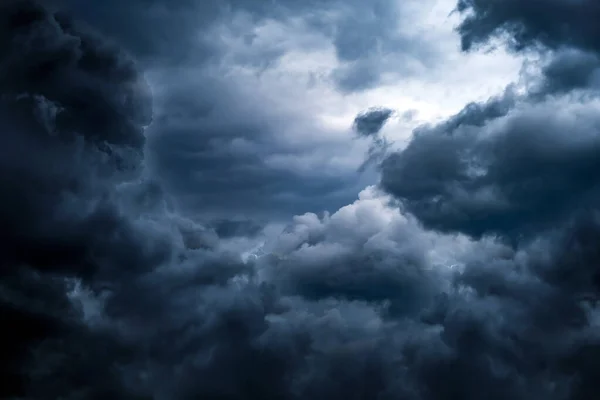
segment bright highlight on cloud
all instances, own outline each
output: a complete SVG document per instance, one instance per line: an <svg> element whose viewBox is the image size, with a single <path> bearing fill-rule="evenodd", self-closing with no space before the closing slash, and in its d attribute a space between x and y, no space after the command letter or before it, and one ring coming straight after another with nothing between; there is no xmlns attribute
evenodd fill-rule
<svg viewBox="0 0 600 400"><path fill-rule="evenodd" d="M6 383L0 387L0 399L232 399L596 400L599 364L600 220L598 59L600 38L594 24L600 12L594 2L568 0L421 2L387 0L267 1L257 0L116 2L7 0L0 5L0 183L2 190L0 258L0 324L6 334L0 348L0 367Z"/></svg>

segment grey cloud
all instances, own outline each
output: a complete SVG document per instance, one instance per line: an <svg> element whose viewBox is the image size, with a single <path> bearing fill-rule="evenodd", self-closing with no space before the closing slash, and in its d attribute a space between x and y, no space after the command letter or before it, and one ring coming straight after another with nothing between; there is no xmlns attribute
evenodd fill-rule
<svg viewBox="0 0 600 400"><path fill-rule="evenodd" d="M299 120L296 115L278 115L264 102L257 100L246 102L247 94L232 87L220 77L190 77L188 82L168 77L169 95L157 100L157 113L153 126L148 129L147 161L168 190L179 199L181 206L213 218L264 218L267 213L272 217L276 214L285 215L303 212L309 210L317 212L338 208L351 200L358 188L355 171L350 169L345 175L329 173L325 170L318 171L303 170L304 160L327 151L335 151L342 143L289 144L279 136L289 125L302 124L306 130L324 129ZM269 159L289 160L270 165Z"/></svg>
<svg viewBox="0 0 600 400"><path fill-rule="evenodd" d="M13 103L1 103L2 154L0 166L3 193L0 220L3 229L0 316L3 327L13 324L2 344L0 365L13 385L0 387L2 398L227 399L409 399L413 400L482 399L597 400L596 376L598 368L598 245L600 226L597 214L582 207L582 218L571 217L547 230L537 230L531 240L509 246L488 238L476 240L460 235L443 235L424 229L420 221L387 204L392 202L373 191L361 194L359 200L322 219L310 214L296 217L289 229L264 247L273 254L245 263L222 247L222 242L201 225L185 218L170 202L148 169L138 176L125 175L92 133L97 127L78 125L79 141L65 140L62 130L50 136L46 129L52 113L39 123L37 103L20 104L15 118ZM561 160L558 178L571 178L570 172L594 163L585 145L596 143L591 129L581 142L559 135L576 117L551 112L559 100L552 99L535 106L519 104L511 113L491 107L495 121L477 116L470 127L467 118L446 137L447 159L437 158L442 165L463 167L455 157L455 140L462 140L472 155L488 155L486 144L501 144L491 160L514 161L517 178L530 164L550 173L543 161ZM557 122L544 143L535 132L514 154L512 128ZM413 146L434 147L441 140L423 131ZM594 116L585 103L575 106L589 126L594 127ZM508 176L512 166L491 163L496 177ZM30 10L28 3L14 2L11 9ZM111 147L115 152L127 147L120 141ZM489 135L478 138L475 127ZM116 85L109 73L107 85ZM576 155L579 163L566 163ZM49 17L40 8L37 16ZM33 24L26 31L45 26Z"/></svg>
<svg viewBox="0 0 600 400"><path fill-rule="evenodd" d="M600 8L592 1L571 1L567 0L549 1L509 1L501 3L484 0L459 0L457 9L466 16L458 28L462 41L463 50L467 50L487 43L494 38L501 38L512 50L521 51L529 50L544 53L546 61L541 66L541 81L531 89L530 97L563 94L575 89L584 89L597 86L596 72L598 68L597 54L600 49L600 32L594 22L600 12Z"/></svg>
<svg viewBox="0 0 600 400"><path fill-rule="evenodd" d="M10 1L2 3L0 15L1 46L4 56L0 64L2 71L0 82L1 180L3 194L0 221L4 234L1 246L0 270L2 277L0 308L3 327L11 326L0 352L2 368L9 383L1 389L4 398L21 393L27 385L22 360L34 342L62 334L76 325L65 295L65 275L74 275L87 280L99 273L99 264L108 259L114 262L105 273L110 276L126 265L132 273L135 267L160 261L164 255L159 245L150 252L135 239L136 233L107 198L112 186L129 178L140 166L144 126L149 122L150 114L148 90L132 61L120 51L107 45L94 35L74 28L64 16L49 13L34 2Z"/></svg>
<svg viewBox="0 0 600 400"><path fill-rule="evenodd" d="M487 123L496 119L507 115L520 99L513 86L509 85L501 95L495 96L482 103L469 103L458 113L439 124L436 129L440 131L447 130L451 132L462 126L483 126Z"/></svg>
<svg viewBox="0 0 600 400"><path fill-rule="evenodd" d="M242 218L262 218L265 213L277 212L281 215L311 211L333 210L349 202L364 183L356 183L355 172L350 167L341 180L338 173L310 173L294 171L293 164L338 147L341 154L343 143L318 143L303 148L285 142L281 135L288 127L290 116L279 115L256 101L257 94L233 86L231 80L215 74L210 60L221 60L223 45L210 30L228 22L228 18L237 13L251 14L249 25L239 28L245 35L257 25L271 18L283 20L299 15L326 35L331 35L324 20L336 9L337 2L316 2L309 4L289 2L268 5L263 2L235 1L230 3L185 1L166 6L164 2L132 2L123 7L111 3L91 4L66 0L61 5L121 44L140 59L142 65L149 67L149 79L154 87L157 115L148 131L147 159L166 189L176 195L183 207L205 215L213 212L213 218L223 218L225 214L235 213ZM232 61L255 65L267 63L264 52L249 52L247 56L237 57ZM359 4L352 4L338 17L344 20L355 18ZM279 166L268 164L269 158L290 159L288 168L279 160ZM312 131L323 128L307 124L306 129ZM217 71L221 75L227 74L227 65Z"/></svg>
<svg viewBox="0 0 600 400"><path fill-rule="evenodd" d="M373 107L361 113L355 117L352 126L354 131L361 137L368 137L371 141L364 163L359 167L359 171L363 172L368 167L373 164L379 164L387 155L391 144L387 139L379 134L380 131L395 112L391 109L380 107Z"/></svg>
<svg viewBox="0 0 600 400"><path fill-rule="evenodd" d="M432 308L425 307L423 317L427 322L397 318L368 303L327 298L331 296L347 296L355 285L344 280L338 281L347 294L338 290L314 291L311 296L314 300L280 296L264 287L260 290L253 284L227 284L221 287L179 286L171 273L147 282L148 288L134 286L136 297L119 303L118 326L145 327L128 333L128 351L141 354L135 343L143 344L145 359L121 363L125 376L130 376L131 392L163 398L186 398L190 396L211 396L275 398L313 398L318 395L344 399L358 392L360 398L376 395L386 398L445 399L453 395L472 400L483 396L500 399L510 398L593 399L596 393L592 385L593 362L581 354L581 346L598 346L580 296L590 289L579 284L569 288L545 276L541 271L560 273L561 262L546 264L535 258L535 249L521 249L531 257L524 265L516 253L502 252L503 260L493 253L480 252L455 279L455 288L434 300ZM577 240L560 250L570 262L594 255L579 252ZM381 266L373 272L382 279L399 266ZM398 291L413 303L416 299L409 294L420 285L412 286L410 279L403 282L410 291ZM278 268L302 268L292 256ZM351 271L340 264L337 271L351 277ZM138 307L154 310L146 318ZM184 312L199 307L200 314ZM146 379L134 378L142 370ZM83 352L92 356L93 347ZM105 353L95 364L104 362ZM547 243L555 248L561 242ZM298 295L307 289L300 285ZM410 304L397 300L404 308ZM151 297L160 303L149 303ZM411 312L419 314L418 307Z"/></svg>
<svg viewBox="0 0 600 400"><path fill-rule="evenodd" d="M23 104L25 108L35 107L39 110L36 114L38 120L48 113L56 125L53 129L62 133L83 131L89 137L115 144L125 144L140 148L143 144L142 127L151 121L151 106L148 88L143 78L137 71L132 60L91 35L74 27L69 21L57 14L48 14L31 6L28 11L11 11L13 0L2 6L2 40L0 44L4 57L0 66L2 71L0 84L4 91L4 98L12 95L12 101Z"/></svg>
<svg viewBox="0 0 600 400"><path fill-rule="evenodd" d="M423 129L417 132L407 148L390 156L382 165L382 186L403 201L404 206L430 227L443 230L457 230L476 235L492 232L511 235L523 234L534 225L556 223L573 209L592 204L597 195L598 184L595 172L598 147L597 120L594 104L570 104L566 101L551 100L537 105L523 104L506 115L483 126L464 124L452 130L443 125L437 129Z"/></svg>
<svg viewBox="0 0 600 400"><path fill-rule="evenodd" d="M295 223L264 250L275 257L265 258L274 263L266 267L262 274L268 274L270 280L278 283L283 291L301 295L307 299L339 298L348 300L378 303L387 307L390 312L410 315L425 307L442 285L441 276L427 254L431 240L437 240L421 230L416 222L388 210L377 199L362 199L341 209L331 216L320 218L313 214L307 214L296 218ZM382 220L382 212L391 213L390 221ZM438 244L442 247L445 241L440 240Z"/></svg>
<svg viewBox="0 0 600 400"><path fill-rule="evenodd" d="M301 19L307 28L324 36L334 47L341 64L334 74L348 91L371 87L379 81L382 70L380 60L382 54L423 52L417 58L434 52L422 44L398 35L397 30L403 10L392 0L340 2L336 0L303 2L291 1L272 2L232 0L227 2L186 0L166 3L160 0L127 2L124 6L113 1L88 3L77 0L58 0L53 3L96 28L133 54L147 70L154 89L157 115L148 131L147 158L158 178L184 207L219 219L232 212L243 218L262 218L265 213L277 212L282 215L310 211L334 210L348 203L364 184L364 176L358 182L352 167L345 173L311 173L294 171L294 164L329 151L345 152L343 143L319 143L303 148L285 142L279 135L293 123L288 116L278 115L255 101L257 94L234 87L225 76L230 65L220 65L226 61L263 69L289 49L258 49L253 41L245 41L250 50L226 58L228 49L221 35L214 32L219 27L228 26L234 35L251 36L256 27L271 20ZM269 158L278 158L278 167L268 163ZM307 123L306 130L323 129ZM405 63L392 62L393 71Z"/></svg>
<svg viewBox="0 0 600 400"><path fill-rule="evenodd" d="M403 201L403 205L430 227L442 230L459 230L476 236L491 233L514 237L539 229L539 225L556 223L581 207L591 206L597 195L597 185L593 171L596 167L594 163L596 126L594 107L596 84L597 57L593 52L593 32L584 27L596 8L588 2L509 2L500 8L496 3L484 1L460 1L457 9L467 14L459 27L463 42L463 48L468 50L472 45L485 43L498 34L517 50L528 48L540 50L539 74L523 77L530 91L520 95L511 85L501 95L482 103L470 103L460 112L437 126L418 128L407 148L388 157L382 165L382 186ZM572 118L559 110L570 109L580 117ZM544 45L556 51L544 50L536 44ZM580 141L587 143L579 147Z"/></svg>
<svg viewBox="0 0 600 400"><path fill-rule="evenodd" d="M600 67L600 60L596 54L574 49L564 49L552 54L549 61L542 65L541 76L541 81L531 89L531 96L564 94L574 90L583 90L590 89L594 90L598 88L598 71Z"/></svg>
<svg viewBox="0 0 600 400"><path fill-rule="evenodd" d="M218 236L223 238L241 236L256 236L262 231L263 225L256 221L248 220L231 220L226 219L224 220L211 221L210 225Z"/></svg>
<svg viewBox="0 0 600 400"><path fill-rule="evenodd" d="M361 113L354 119L353 126L354 130L361 135L366 136L375 135L380 131L391 116L393 112L393 110L386 108L372 108Z"/></svg>
<svg viewBox="0 0 600 400"><path fill-rule="evenodd" d="M600 31L596 22L600 14L600 8L594 0L573 1L569 0L528 0L524 1L514 0L499 2L487 0L459 0L457 8L461 12L466 13L466 17L458 27L458 31L462 37L462 47L467 50L478 45L485 44L490 38L507 33L509 38L509 45L518 50L539 45L544 45L556 49L564 46L568 46L595 51L600 50Z"/></svg>
<svg viewBox="0 0 600 400"><path fill-rule="evenodd" d="M224 54L224 44L218 36L206 34L218 24L227 24L234 16L242 14L250 16L250 24L242 29L243 34L248 38L248 31L254 29L255 24L272 19L282 21L292 18L302 18L310 29L320 33L330 40L342 65L331 76L342 91L352 92L370 88L379 83L382 71L400 71L405 74L412 74L420 71L438 57L437 51L418 36L397 32L404 14L402 7L392 0L379 0L368 2L357 0L346 2L336 0L299 2L294 0L271 2L245 0L211 1L181 0L174 2L134 0L125 6L113 0L96 4L75 0L53 0L57 5L67 9L125 46L130 51L147 62L162 64L176 65L186 62L202 63L219 60ZM264 65L279 58L285 52L275 51L269 55L255 51L251 56L238 60L243 63ZM400 59L384 65L381 60L391 54ZM253 46L252 41L246 41L249 46ZM407 67L416 63L419 67Z"/></svg>
<svg viewBox="0 0 600 400"><path fill-rule="evenodd" d="M55 7L65 10L78 18L78 24L82 21L94 27L146 62L155 62L171 64L177 64L190 59L191 57L206 61L219 54L218 43L211 43L202 37L201 32L221 18L227 9L227 5L219 2L209 1L179 0L167 3L160 0L136 0L125 3L115 0L92 3L78 0L51 0Z"/></svg>
<svg viewBox="0 0 600 400"><path fill-rule="evenodd" d="M375 87L382 82L382 75L386 72L394 72L407 76L426 70L428 65L433 65L440 57L430 43L427 43L417 36L412 36L406 32L398 33L405 13L402 6L397 3L386 0L381 0L368 3L357 1L349 5L340 6L342 17L338 20L333 41L338 59L342 62L341 66L332 72L331 76L340 91L347 93L357 92ZM392 62L385 60L392 56Z"/></svg>
<svg viewBox="0 0 600 400"><path fill-rule="evenodd" d="M412 109L411 109L403 112L400 116L401 120L405 122L410 122L414 120L418 115L418 110Z"/></svg>
<svg viewBox="0 0 600 400"><path fill-rule="evenodd" d="M381 83L380 76L380 72L378 67L368 60L357 60L359 61L354 61L337 68L332 72L331 77L335 83L338 89L344 93L351 93L366 90L375 87Z"/></svg>

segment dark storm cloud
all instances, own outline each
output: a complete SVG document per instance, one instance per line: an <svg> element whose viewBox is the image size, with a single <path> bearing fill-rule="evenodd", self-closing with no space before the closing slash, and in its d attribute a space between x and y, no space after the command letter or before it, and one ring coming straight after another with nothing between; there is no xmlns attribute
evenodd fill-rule
<svg viewBox="0 0 600 400"><path fill-rule="evenodd" d="M543 65L541 72L542 73L541 80L537 85L532 88L531 93L532 97L551 94L562 94L579 89L597 89L600 66L600 59L597 54L574 49L564 49L551 55L550 60Z"/></svg>
<svg viewBox="0 0 600 400"><path fill-rule="evenodd" d="M154 125L148 129L148 158L149 164L168 190L176 196L182 207L211 218L261 218L292 214L312 210L336 209L349 202L360 188L356 182L355 171L349 170L344 174L306 169L306 163L313 157L335 149L340 143L289 144L280 136L288 127L296 124L306 130L317 130L321 128L302 121L295 115L276 114L267 103L255 99L247 102L249 94L233 87L221 77L196 77L192 74L187 81L167 80L168 94L156 100L157 110ZM271 160L276 159L282 160L276 166Z"/></svg>
<svg viewBox="0 0 600 400"><path fill-rule="evenodd" d="M0 64L3 79L0 83L2 94L0 115L5 146L1 146L2 181L5 192L3 199L2 222L13 230L13 237L4 242L6 257L37 257L39 261L70 267L68 260L54 260L51 254L55 253L59 258L79 251L77 235L84 235L75 224L82 218L99 229L113 229L110 219L118 219L99 197L91 208L83 208L78 216L77 208L88 200L70 199L67 193L76 193L83 197L101 195L106 178L123 179L131 169L139 168L143 143L143 126L150 122L150 102L145 84L131 61L123 53L106 45L94 36L74 29L64 17L49 13L32 2L9 1L2 5L1 21L3 58ZM51 224L61 220L66 237L54 236ZM22 239L32 240L23 249L18 241ZM49 240L56 239L56 244L45 243L44 236ZM18 243L9 243L15 236ZM68 213L72 201L73 213Z"/></svg>
<svg viewBox="0 0 600 400"><path fill-rule="evenodd" d="M25 109L37 108L36 117L43 124L45 119L53 120L54 125L48 128L53 131L75 133L80 131L89 137L114 144L125 144L140 148L143 144L141 126L149 124L151 107L145 82L137 72L132 61L119 52L92 36L75 28L69 21L59 15L52 16L31 6L29 10L17 12L10 10L14 1L8 1L2 8L2 27L0 47L4 55L1 64L0 84L3 90L3 100L22 104Z"/></svg>
<svg viewBox="0 0 600 400"><path fill-rule="evenodd" d="M401 207L412 214L427 227L443 231L460 231L476 237L501 235L510 237L512 246L496 253L490 246L482 254L475 249L452 282L464 297L452 291L440 297L438 308L424 314L424 321L444 325L443 342L454 350L450 362L439 352L430 365L421 364L416 376L436 379L437 384L429 386L428 395L432 398L562 398L591 399L598 394L588 368L597 362L589 362L600 347L596 331L599 270L595 261L598 243L598 167L597 163L599 131L595 81L597 38L593 21L597 7L590 2L549 1L545 2L516 2L460 1L459 10L472 12L459 27L465 49L487 42L494 34L506 39L514 49L535 48L539 44L558 50L544 55L539 76L533 77L529 93L519 94L511 90L484 103L472 103L442 124L418 128L406 148L389 156L382 165L382 187L399 199ZM466 374L490 390L484 392L470 380L464 381ZM583 90L592 96L581 96ZM468 352L474 356L462 358Z"/></svg>
<svg viewBox="0 0 600 400"><path fill-rule="evenodd" d="M541 72L542 78L536 87L531 88L531 97L565 93L575 89L597 88L598 53L600 49L600 32L595 21L600 15L600 8L596 2L587 0L577 1L563 0L535 1L513 1L497 2L485 0L459 0L457 9L466 15L457 30L461 36L463 50L467 50L487 43L494 38L499 38L505 41L511 49L519 52L528 50L545 52L545 60Z"/></svg>
<svg viewBox="0 0 600 400"><path fill-rule="evenodd" d="M36 399L261 399L284 400L324 399L497 400L596 400L600 342L598 320L600 219L592 207L582 207L582 214L536 234L533 240L510 247L488 238L475 241L461 235L442 235L424 229L418 220L386 205L391 201L372 190L363 192L356 202L320 219L312 213L297 217L284 233L263 246L267 254L249 263L226 251L215 233L179 214L147 169L139 176L124 175L121 166L130 153L122 153L129 143L102 136L89 114L63 100L64 107L78 123L76 131L57 123L55 112L40 112L37 102L18 103L22 91L31 98L43 84L0 88L6 101L0 104L2 203L2 280L0 286L1 327L10 327L0 350L2 372L13 385L2 385L0 397ZM474 140L473 127L485 134L466 147L470 155L488 155L488 143L502 145L490 160L516 162L516 167L491 163L497 176L522 174L528 165L567 181L578 167L584 178L594 179L584 166L596 162L590 155L595 144L593 108L581 103L550 113L561 100L551 99L534 106L517 104L512 112L497 106L479 107L473 118L464 117L445 143L448 162L434 153L449 175L462 172L451 137ZM3 9L1 26L9 42L31 34L46 32L56 19L31 3L18 1ZM110 73L90 76L96 85L72 85L67 77L50 82L69 89L70 95L102 99L103 79L112 90L124 89ZM522 149L513 150L511 128L537 124L557 125L526 138ZM132 104L112 103L113 116L129 121ZM574 120L585 123L580 136L559 134L571 131ZM111 71L112 64L103 59L96 71ZM43 96L62 105L50 90ZM556 161L567 173L547 167ZM122 54L114 49L110 60L120 60ZM17 74L29 64L8 70ZM146 122L140 121L132 132L137 133ZM439 141L430 136L422 146ZM140 89L140 107L147 103ZM14 46L15 57L23 46ZM69 61L73 54L60 52ZM16 15L29 15L25 22ZM548 138L537 140L547 130Z"/></svg>
<svg viewBox="0 0 600 400"><path fill-rule="evenodd" d="M395 0L376 0L369 2L361 0L344 1L336 0L318 0L304 1L288 0L273 2L258 0L180 0L169 2L162 0L135 0L125 3L115 0L92 4L81 0L53 0L57 4L62 6L116 40L145 61L178 65L182 60L198 62L216 61L223 55L224 45L218 35L206 35L210 30L221 23L229 24L235 15L245 14L250 17L251 24L236 29L246 36L253 31L256 25L269 20L285 21L292 18L301 18L312 31L319 32L331 42L342 65L331 75L341 91L353 92L371 88L378 84L384 71L400 71L406 74L424 69L437 58L436 51L418 35L398 32L399 24L405 13ZM256 49L251 57L243 61L252 65L268 63L265 59L267 54ZM395 53L402 60L382 67L381 57ZM276 59L286 52L270 52L269 58ZM414 68L404 65L414 65L416 61L419 66ZM253 41L246 41L248 46L253 47Z"/></svg>
<svg viewBox="0 0 600 400"><path fill-rule="evenodd" d="M385 160L382 167L382 186L403 201L404 205L429 227L444 230L456 230L476 235L492 232L512 235L524 233L534 225L557 223L574 208L592 206L598 198L598 156L600 149L600 121L596 110L597 104L576 103L570 104L568 100L550 100L536 105L524 103L505 116L490 121L484 125L477 124L483 117L479 108L470 122L444 124L433 129L423 128L417 131L408 146L403 151L395 153Z"/></svg>
<svg viewBox="0 0 600 400"><path fill-rule="evenodd" d="M363 136L367 136L376 135L383 127L393 113L393 110L386 108L372 108L361 113L354 118L353 127L356 132Z"/></svg>
<svg viewBox="0 0 600 400"><path fill-rule="evenodd" d="M103 32L139 58L143 66L152 66L151 82L155 91L157 117L147 134L149 141L147 157L158 177L185 207L204 214L214 212L219 219L232 212L246 218L254 214L278 213L283 214L336 209L350 201L364 183L357 183L352 168L348 168L341 180L339 171L299 172L293 165L343 145L339 143L289 144L280 135L294 125L289 116L282 116L256 101L259 94L240 89L248 84L237 84L225 75L230 73L228 64L217 68L227 48L220 35L211 32L221 26L231 24L232 16L242 13L252 16L247 25L231 27L235 35L250 35L258 25L271 19L285 22L287 18L302 18L308 26L319 31L334 42L344 60L369 55L372 49L362 46L350 56L356 40L373 37L385 42L391 32L392 17L388 16L384 24L379 24L370 16L368 22L362 21L361 13L379 15L395 6L388 0L372 3L353 2L340 8L338 1L294 2L231 1L227 3L211 1L180 1L172 4L159 1L133 1L124 6L113 2L89 3L76 0L67 0L57 3ZM241 62L253 66L267 63L263 50L257 49L242 57L234 57L233 63ZM345 38L356 31L353 21L359 24L358 31L365 30L361 36ZM277 166L269 163L270 155L281 160ZM323 129L314 125L307 125L305 129L311 131ZM278 57L282 52L267 52ZM253 41L247 41L249 47L254 48Z"/></svg>
<svg viewBox="0 0 600 400"><path fill-rule="evenodd" d="M359 168L359 171L365 171L368 166L375 164L379 164L386 156L390 147L389 141L379 133L383 127L395 112L390 109L382 107L373 107L357 115L353 122L352 129L361 137L369 137L370 143L365 160Z"/></svg>
<svg viewBox="0 0 600 400"><path fill-rule="evenodd" d="M224 2L212 0L205 1L189 0L178 0L171 2L160 0L134 0L124 5L116 0L112 0L92 4L79 0L54 0L55 4L68 10L82 20L96 27L134 53L139 57L148 61L152 60L164 63L179 63L183 60L188 61L193 57L197 61L205 61L212 56L218 56L220 43L209 43L216 38L206 39L204 34L219 23L223 23L236 12L248 12L258 19L273 17L280 15L291 7L294 11L299 8L297 2L284 2L280 4L248 0L228 0Z"/></svg>
<svg viewBox="0 0 600 400"><path fill-rule="evenodd" d="M138 57L146 61L155 61L171 63L179 63L193 55L203 61L218 53L218 47L203 38L200 32L210 26L226 12L228 5L215 1L176 0L171 2L156 0L136 0L125 2L110 0L92 3L79 0L50 0L57 7L67 10L79 19L91 25Z"/></svg>
<svg viewBox="0 0 600 400"><path fill-rule="evenodd" d="M138 170L143 142L143 126L150 122L150 106L147 88L131 60L93 35L74 28L66 17L50 13L31 1L6 1L0 7L0 45L3 55L0 65L0 118L2 141L0 160L2 195L0 218L3 234L1 245L2 298L0 302L2 326L11 328L2 344L2 370L9 384L2 387L4 398L24 384L19 361L29 350L30 341L63 331L73 322L68 312L68 303L64 293L64 273L87 278L98 272L98 261L104 258L126 265L134 259L146 263L161 255L143 250L133 238L135 233L113 206L103 199L108 176L118 182L130 176L131 168Z"/></svg>
<svg viewBox="0 0 600 400"><path fill-rule="evenodd" d="M336 209L352 200L356 192L364 186L364 182L356 183L354 167L344 172L328 171L328 167L299 172L312 156L336 151L342 155L347 144L321 141L303 146L289 143L281 135L298 123L273 111L251 90L240 90L248 83L237 83L229 76L234 63L259 69L270 65L290 49L278 46L262 48L259 40L243 40L244 54L238 55L223 36L223 29L235 37L254 38L260 33L256 28L274 20L283 23L301 20L301 28L288 34L292 37L316 33L324 38L313 43L317 46L331 44L340 63L332 77L345 92L370 88L379 82L381 73L391 69L405 73L403 66L415 63L394 62L382 67L382 55L396 54L421 59L434 56L434 51L420 40L398 33L399 23L405 12L394 0L361 1L317 0L301 2L288 0L275 2L250 0L207 1L181 0L170 2L151 0L90 2L78 0L57 0L52 3L97 29L130 52L152 73L149 78L153 86L157 117L148 132L147 157L158 177L185 207L202 214L216 213L215 218L223 218L223 214L237 213L244 218L261 217L272 212L283 214ZM308 124L305 128L310 134L323 128ZM274 155L279 160L276 166L271 161Z"/></svg>
<svg viewBox="0 0 600 400"><path fill-rule="evenodd" d="M389 225L381 220L380 211L386 211L380 200L363 199L343 208L330 217L320 218L313 214L307 214L295 218L295 223L273 243L269 243L270 254L275 255L275 263L268 269L271 279L276 282L285 290L299 294L308 299L319 299L334 297L348 300L381 303L388 303L389 309L393 313L411 314L418 310L431 299L432 294L441 284L439 271L434 271L426 254L430 246L427 234L418 229L412 220L407 221L397 213L393 213Z"/></svg>
<svg viewBox="0 0 600 400"><path fill-rule="evenodd" d="M260 234L263 228L263 225L255 221L249 220L217 220L211 222L210 225L218 236L223 238L243 236L246 237L250 236L251 237Z"/></svg>
<svg viewBox="0 0 600 400"><path fill-rule="evenodd" d="M576 209L592 205L598 199L595 156L598 152L595 96L598 62L593 43L596 35L589 19L599 8L587 1L512 2L460 1L459 11L469 12L459 28L465 49L487 41L497 34L518 50L541 44L557 50L552 52L543 51L538 76L529 76L529 93L518 94L511 86L500 96L483 103L470 103L461 112L436 126L419 128L405 150L393 154L382 164L382 186L403 201L404 206L430 227L444 231L455 230L480 235L492 232L511 236L525 234L539 224L554 224ZM582 92L576 97L560 97L575 91ZM585 92L593 96L580 96Z"/></svg>
<svg viewBox="0 0 600 400"><path fill-rule="evenodd" d="M484 44L493 36L499 36L507 39L510 46L517 50L542 45L552 48L573 47L594 51L600 51L600 28L596 22L600 16L600 5L595 0L509 0L500 2L489 0L458 0L458 10L467 14L458 28L458 32L462 35L462 46L466 51L474 46Z"/></svg>

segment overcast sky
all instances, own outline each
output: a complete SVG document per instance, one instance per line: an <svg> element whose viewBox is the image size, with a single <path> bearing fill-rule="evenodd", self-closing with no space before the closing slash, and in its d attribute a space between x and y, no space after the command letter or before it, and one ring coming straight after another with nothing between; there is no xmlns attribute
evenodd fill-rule
<svg viewBox="0 0 600 400"><path fill-rule="evenodd" d="M0 4L0 229L0 325L11 330L0 348L0 369L12 384L0 389L0 399L293 400L324 399L433 400L598 400L597 373L600 369L600 102L600 7L592 0L6 0Z"/></svg>
<svg viewBox="0 0 600 400"><path fill-rule="evenodd" d="M183 207L204 216L237 214L241 217L286 218L297 213L332 211L354 200L361 189L378 181L373 171L357 174L369 144L367 140L355 140L351 127L355 115L371 107L388 107L396 112L383 133L399 143L407 139L415 125L438 120L459 111L466 102L485 100L519 78L520 58L500 49L488 53L461 53L459 35L454 29L459 19L453 1L339 1L333 0L300 2L296 1L131 1L125 6L116 1L94 2L64 0L63 6L135 56L153 92L154 120L148 131L148 160Z"/></svg>

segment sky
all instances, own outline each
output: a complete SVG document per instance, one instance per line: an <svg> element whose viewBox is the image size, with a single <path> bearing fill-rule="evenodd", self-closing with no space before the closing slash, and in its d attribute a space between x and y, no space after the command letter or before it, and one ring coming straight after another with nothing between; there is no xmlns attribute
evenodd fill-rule
<svg viewBox="0 0 600 400"><path fill-rule="evenodd" d="M0 184L0 325L6 337L0 344L0 368L8 383L0 388L1 399L272 400L338 399L417 400L596 400L600 394L596 384L600 362L600 100L600 7L592 0L75 0L6 0L0 3Z"/></svg>

